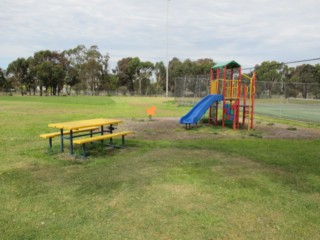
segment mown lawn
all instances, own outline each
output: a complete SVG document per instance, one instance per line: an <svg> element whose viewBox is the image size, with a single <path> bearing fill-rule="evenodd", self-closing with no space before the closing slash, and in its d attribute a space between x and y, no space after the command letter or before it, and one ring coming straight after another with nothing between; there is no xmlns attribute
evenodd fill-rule
<svg viewBox="0 0 320 240"><path fill-rule="evenodd" d="M109 150L104 154L97 152L86 161L72 159L66 154L57 153L60 146L54 146L54 153L47 153L47 142L37 136L48 131L47 123L96 117L133 118L146 118L145 109L153 105L157 105L157 117L178 117L188 111L188 107L178 107L170 100L158 98L102 97L0 97L0 239L7 239L320 239L320 139L308 140L232 139L223 138L212 141L203 139L178 141L133 139L128 138L126 149Z"/></svg>

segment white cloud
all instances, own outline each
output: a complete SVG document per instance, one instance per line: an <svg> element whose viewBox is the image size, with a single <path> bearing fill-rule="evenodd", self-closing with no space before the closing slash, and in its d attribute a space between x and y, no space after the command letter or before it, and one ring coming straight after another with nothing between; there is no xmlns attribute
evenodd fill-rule
<svg viewBox="0 0 320 240"><path fill-rule="evenodd" d="M87 47L97 44L102 53L109 52L111 59L113 63L124 57L132 57L137 56L144 60L157 61L166 60L166 28L167 2L169 5L169 58L176 57L183 59L212 58L217 61L222 61L234 59L244 65L253 65L264 60L288 61L320 57L320 34L318 30L320 26L319 16L320 2L316 0L285 0L281 1L269 0L217 1L203 0L151 0L147 1L139 0L93 0L89 1L79 0L2 0L1 8L5 9L0 17L0 66L5 67L12 61L19 57L27 57L32 56L34 52L45 49L56 50L65 50L84 43Z"/></svg>

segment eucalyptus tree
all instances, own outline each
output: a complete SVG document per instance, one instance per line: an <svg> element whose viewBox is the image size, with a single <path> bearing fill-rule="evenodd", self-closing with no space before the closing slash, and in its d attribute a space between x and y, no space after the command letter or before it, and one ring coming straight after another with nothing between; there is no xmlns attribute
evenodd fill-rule
<svg viewBox="0 0 320 240"><path fill-rule="evenodd" d="M317 81L317 69L315 66L308 64L302 64L304 65L297 66L295 69L293 76L299 84L299 88L301 92L303 98L307 98L310 91L314 93L316 93L316 92L313 87Z"/></svg>
<svg viewBox="0 0 320 240"><path fill-rule="evenodd" d="M196 75L209 75L210 71L210 69L215 65L215 61L214 63L213 59L207 58L202 58L204 59L199 59L195 61L193 61L193 74Z"/></svg>
<svg viewBox="0 0 320 240"><path fill-rule="evenodd" d="M186 59L182 64L182 66L183 72L185 76L193 76L187 80L186 85L189 91L193 92L194 96L198 93L202 92L203 91L207 91L207 90L209 83L209 76L210 70L214 63L212 59L199 59L195 61L189 60L191 59Z"/></svg>
<svg viewBox="0 0 320 240"><path fill-rule="evenodd" d="M157 93L161 93L161 94L165 92L166 84L166 69L165 64L161 61L162 62L157 62L154 67L154 70L156 82L156 89Z"/></svg>
<svg viewBox="0 0 320 240"><path fill-rule="evenodd" d="M77 69L73 67L69 65L68 64L66 74L65 81L66 87L65 85L66 90L66 94L69 95L70 95L73 87L79 83L80 83L80 79L79 72L76 70Z"/></svg>
<svg viewBox="0 0 320 240"><path fill-rule="evenodd" d="M31 96L32 92L34 96L36 94L37 84L37 79L36 75L35 66L33 64L33 57L29 57L27 60L28 64L28 76L26 86L27 90Z"/></svg>
<svg viewBox="0 0 320 240"><path fill-rule="evenodd" d="M185 76L184 71L183 64L178 58L174 57L169 63L169 66L168 73L169 71L168 87L169 92L173 93L175 84L175 78Z"/></svg>
<svg viewBox="0 0 320 240"><path fill-rule="evenodd" d="M214 65L214 61L211 59L199 59L194 61L189 59L184 60L183 62L179 59L175 57L170 61L169 66L169 89L171 92L174 90L175 78L179 77L183 77L190 76L189 80L186 84L188 90L193 92L194 93L200 89L201 91L206 89L202 89L202 88L206 88L205 84L201 84L201 88L199 88L199 82L197 77L201 75L201 76L205 75L209 76L210 68Z"/></svg>
<svg viewBox="0 0 320 240"><path fill-rule="evenodd" d="M94 45L89 47L88 49L83 45L79 45L73 49L67 50L63 52L69 63L69 67L67 75L68 83L70 87L79 85L81 90L85 91L89 91L90 95L96 95L100 89L106 90L103 87L107 87L109 66L109 54L102 55L99 50L98 46Z"/></svg>
<svg viewBox="0 0 320 240"><path fill-rule="evenodd" d="M130 75L130 79L129 83L128 88L132 95L136 92L135 82L138 81L139 81L138 78L140 73L141 63L140 59L137 57L133 57L128 63L128 70Z"/></svg>
<svg viewBox="0 0 320 240"><path fill-rule="evenodd" d="M116 90L116 78L115 78L110 74L109 69L109 63L110 57L108 53L106 53L106 54L102 56L102 62L101 60L102 70L102 74L100 82L100 86L101 90L108 91Z"/></svg>
<svg viewBox="0 0 320 240"><path fill-rule="evenodd" d="M8 84L6 79L4 70L1 68L0 69L0 89L5 90L7 90Z"/></svg>
<svg viewBox="0 0 320 240"><path fill-rule="evenodd" d="M115 76L117 76L118 82L118 87L119 89L123 89L123 94L126 94L127 89L129 91L133 89L133 83L132 85L133 79L133 74L129 70L128 66L129 62L133 59L130 57L126 57L128 58L123 58L117 62L117 65L113 72L114 72Z"/></svg>
<svg viewBox="0 0 320 240"><path fill-rule="evenodd" d="M194 66L196 74L197 74L197 80L199 85L198 87L199 93L206 93L210 90L209 89L210 70L215 64L214 60L209 58L205 58L203 59L199 59L194 62Z"/></svg>
<svg viewBox="0 0 320 240"><path fill-rule="evenodd" d="M108 73L108 75L103 75L101 82L100 80L100 85L99 90L101 90L105 92L108 95L112 94L112 92L116 91L118 87L117 83L118 81L118 80L117 76L111 73Z"/></svg>
<svg viewBox="0 0 320 240"><path fill-rule="evenodd" d="M67 61L62 53L57 53L59 52L46 50L44 51L40 51L35 53L32 61L34 67L34 71L36 75L40 89L40 93L41 97L43 93L43 86L47 94L55 95L59 95L62 89L65 82L65 78L67 70ZM48 94L48 90L50 91Z"/></svg>
<svg viewBox="0 0 320 240"><path fill-rule="evenodd" d="M125 87L127 88L131 95L133 95L135 91L135 85L134 83L139 71L140 67L140 60L138 57L132 58L133 57L128 57L122 59L117 62L117 67L116 65L115 73L118 77L118 86L122 88Z"/></svg>
<svg viewBox="0 0 320 240"><path fill-rule="evenodd" d="M255 70L257 75L256 92L259 98L262 94L266 94L270 99L273 93L274 95L275 93L280 94L281 92L281 81L283 77L283 74L284 64L279 62L273 61L265 61L260 64L255 66Z"/></svg>
<svg viewBox="0 0 320 240"><path fill-rule="evenodd" d="M6 73L7 75L10 79L14 86L16 86L20 91L23 96L25 94L25 90L29 75L28 74L29 65L27 60L24 58L18 58L18 59L14 61L9 64Z"/></svg>
<svg viewBox="0 0 320 240"><path fill-rule="evenodd" d="M67 50L63 51L64 56L67 60L68 62L67 66L66 79L67 95L71 94L71 92L72 88L76 88L76 90L84 90L85 88L84 84L85 80L85 76L84 65L86 61L86 47L83 45L78 45L78 46L72 49Z"/></svg>
<svg viewBox="0 0 320 240"><path fill-rule="evenodd" d="M297 77L294 76L295 68L293 67L288 67L287 65L283 65L283 73L281 81L281 95L282 93L285 97L286 98L292 97L296 97L298 96L300 91L298 86L297 83Z"/></svg>
<svg viewBox="0 0 320 240"><path fill-rule="evenodd" d="M151 79L153 72L154 68L154 64L149 61L143 62L141 61L138 67L137 68L137 75L136 82L138 82L138 94L140 95L144 95L148 94L149 91L150 93L151 87Z"/></svg>
<svg viewBox="0 0 320 240"><path fill-rule="evenodd" d="M99 51L97 46L91 46L86 52L86 61L83 66L85 75L85 84L90 91L90 94L95 95L96 95L99 88L100 82L102 78L103 74L103 67L102 62L103 58L100 52Z"/></svg>

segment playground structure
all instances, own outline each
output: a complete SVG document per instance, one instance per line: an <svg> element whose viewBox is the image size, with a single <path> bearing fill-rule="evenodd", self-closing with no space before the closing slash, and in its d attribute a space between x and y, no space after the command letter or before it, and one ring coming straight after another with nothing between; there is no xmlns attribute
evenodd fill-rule
<svg viewBox="0 0 320 240"><path fill-rule="evenodd" d="M180 124L186 124L186 128L192 124L196 124L207 111L209 108L209 115L208 119L210 124L211 122L217 126L219 121L223 127L227 126L232 126L233 129L237 129L241 126L244 127L248 118L247 128L252 130L254 122L254 109L255 89L256 75L254 72L252 77L242 73L241 69L241 65L234 61L229 62L219 63L213 66L210 71L210 94L202 99L185 115L180 120ZM222 101L222 108L219 112L219 105Z"/></svg>

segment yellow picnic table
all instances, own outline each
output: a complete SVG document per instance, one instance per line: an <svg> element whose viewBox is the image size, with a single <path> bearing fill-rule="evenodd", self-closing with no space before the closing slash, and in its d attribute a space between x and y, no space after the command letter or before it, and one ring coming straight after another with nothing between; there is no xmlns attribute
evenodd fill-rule
<svg viewBox="0 0 320 240"><path fill-rule="evenodd" d="M106 132L112 133L112 132L115 128L112 126L122 122L122 120L103 118L98 118L96 119L92 119L73 121L57 123L48 124L48 127L60 129L61 148L61 152L63 152L64 150L63 142L64 144L64 139L68 139L70 142L70 155L74 154L73 153L73 141L74 137L73 135L73 131L79 130L84 128L93 127L99 127L100 129L99 133L102 135ZM65 136L64 131L68 131L70 132L68 136ZM106 126L106 129L103 128Z"/></svg>

